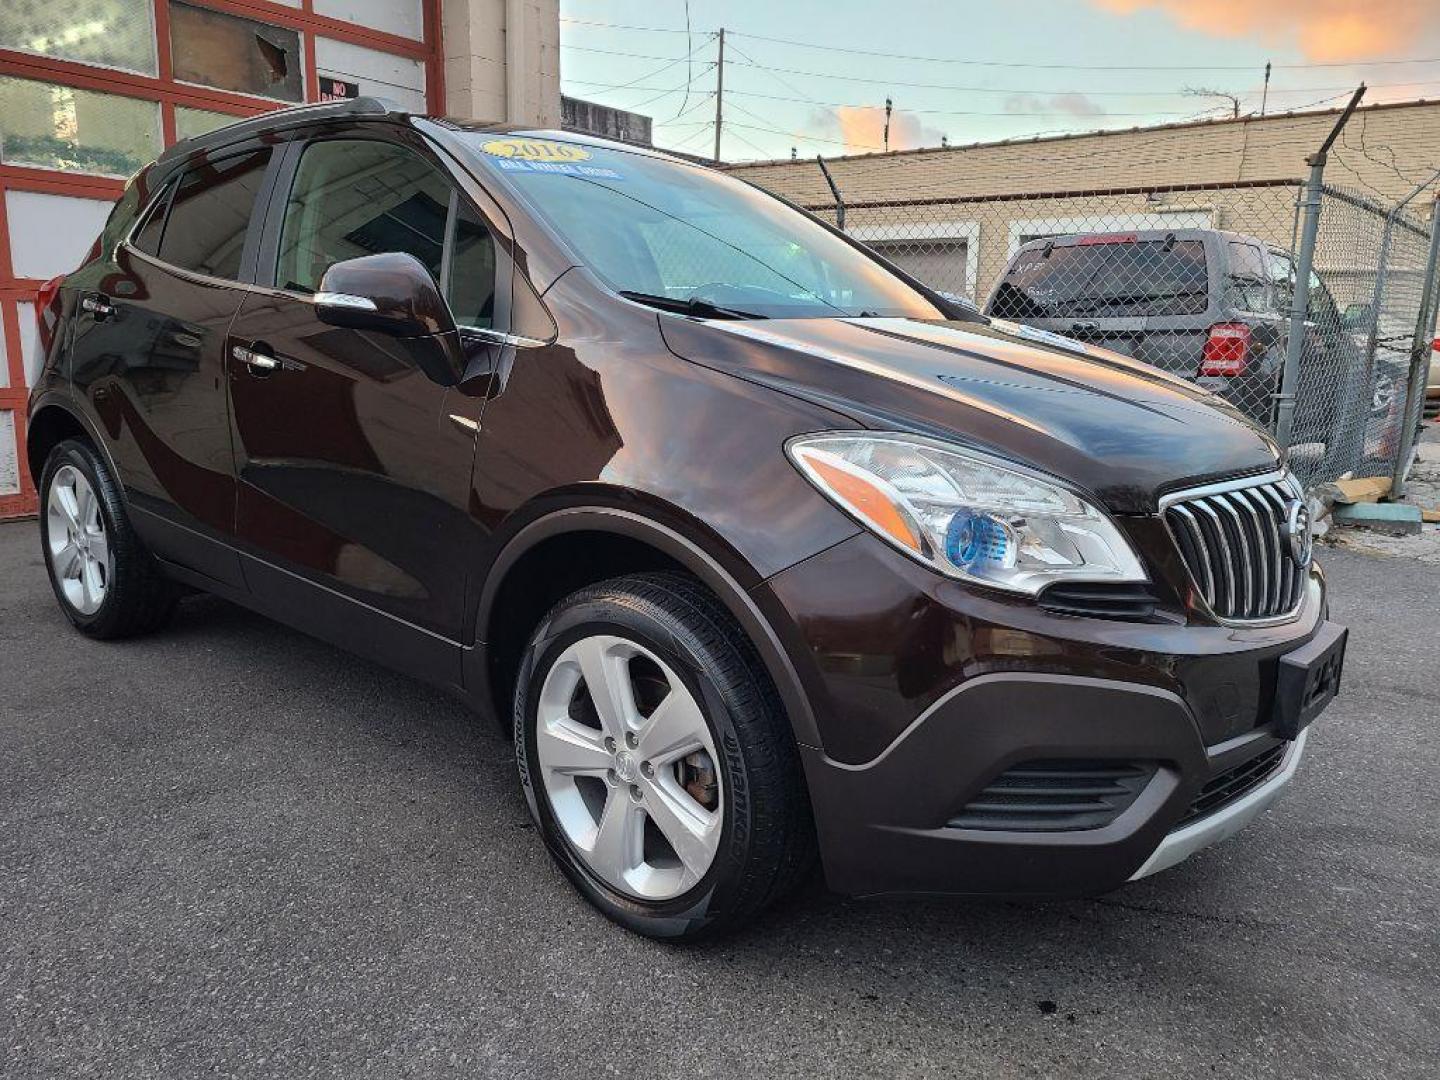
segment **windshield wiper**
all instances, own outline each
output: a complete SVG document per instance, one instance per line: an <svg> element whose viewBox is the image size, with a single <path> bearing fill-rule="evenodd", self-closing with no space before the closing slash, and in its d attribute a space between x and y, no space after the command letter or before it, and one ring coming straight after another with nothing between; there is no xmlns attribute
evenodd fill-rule
<svg viewBox="0 0 1440 1080"><path fill-rule="evenodd" d="M619 295L633 301L661 309L702 318L741 319L763 319L768 317L761 314L723 306L692 296L683 299L661 294L657 294L628 290L620 290Z"/></svg>

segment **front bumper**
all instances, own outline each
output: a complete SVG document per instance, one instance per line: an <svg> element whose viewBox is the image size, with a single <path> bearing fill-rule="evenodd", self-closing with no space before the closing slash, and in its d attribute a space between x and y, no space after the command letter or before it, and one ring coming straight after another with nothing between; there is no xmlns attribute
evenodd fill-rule
<svg viewBox="0 0 1440 1080"><path fill-rule="evenodd" d="M1278 738L1272 716L1279 658L1312 638L1324 621L1323 581L1314 573L1298 620L1279 627L1223 627L1184 620L1133 622L1063 615L945 581L862 534L770 580L756 594L785 641L817 718L820 744L801 747L827 879L835 890L853 895L920 893L1055 896L1096 894L1166 867L1237 830L1270 804L1293 775L1304 744ZM1016 769L1078 762L1122 764L1144 776L1132 798L1100 824L1052 829L991 823L976 828L973 809Z"/></svg>
<svg viewBox="0 0 1440 1080"><path fill-rule="evenodd" d="M1309 733L1304 729L1287 750L1280 766L1266 780L1222 807L1192 823L1171 831L1130 880L1136 880L1172 867L1202 849L1236 834L1271 806L1293 778L1300 762Z"/></svg>

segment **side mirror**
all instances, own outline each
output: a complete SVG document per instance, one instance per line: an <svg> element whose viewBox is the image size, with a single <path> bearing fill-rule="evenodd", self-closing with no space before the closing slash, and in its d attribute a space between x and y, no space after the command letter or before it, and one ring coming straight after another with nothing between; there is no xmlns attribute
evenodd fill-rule
<svg viewBox="0 0 1440 1080"><path fill-rule="evenodd" d="M317 316L325 323L339 327L380 332L399 337L416 337L453 332L456 328L451 312L429 272L419 260L408 253L391 252L365 256L336 263L327 270L313 299Z"/></svg>
<svg viewBox="0 0 1440 1080"><path fill-rule="evenodd" d="M1342 329L1355 329L1368 326L1371 320L1372 308L1370 304L1364 303L1352 303L1346 307L1341 319Z"/></svg>

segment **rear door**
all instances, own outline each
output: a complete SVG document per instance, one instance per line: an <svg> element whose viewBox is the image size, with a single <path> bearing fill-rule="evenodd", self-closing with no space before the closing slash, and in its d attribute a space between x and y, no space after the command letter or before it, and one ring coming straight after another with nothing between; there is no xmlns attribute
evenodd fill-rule
<svg viewBox="0 0 1440 1080"><path fill-rule="evenodd" d="M271 147L220 149L194 162L170 181L101 276L76 279L81 295L72 353L75 383L89 394L106 433L137 529L157 555L231 585L240 585L239 563L228 545L233 533L235 498L224 375L225 339L243 292L260 230L252 224L275 152Z"/></svg>
<svg viewBox="0 0 1440 1080"><path fill-rule="evenodd" d="M379 252L408 252L420 260L447 292L458 323L494 330L508 308L509 275L497 273L495 219L462 195L455 181L418 139L398 128L358 128L292 145L276 188L261 258L261 286L247 296L231 330L227 374L232 397L234 467L239 478L237 524L249 586L262 602L283 607L288 619L361 650L404 648L400 666L439 681L456 681L467 578L480 537L469 510L471 472L485 379L449 384L444 371L426 369L423 352L405 339L326 325L316 315L311 299L326 270L336 262ZM243 362L253 352L276 359L278 366L268 371ZM477 341L468 348L482 353L490 347Z"/></svg>

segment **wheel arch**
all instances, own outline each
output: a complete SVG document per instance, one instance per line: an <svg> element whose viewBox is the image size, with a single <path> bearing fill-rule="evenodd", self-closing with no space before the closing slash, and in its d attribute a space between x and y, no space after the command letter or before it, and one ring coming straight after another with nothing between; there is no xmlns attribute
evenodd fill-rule
<svg viewBox="0 0 1440 1080"><path fill-rule="evenodd" d="M56 445L69 438L78 438L90 444L100 454L116 483L120 484L120 477L109 447L90 420L68 400L58 395L50 394L38 400L31 410L26 426L26 453L31 475L38 486L46 461Z"/></svg>
<svg viewBox="0 0 1440 1080"><path fill-rule="evenodd" d="M598 505L577 505L551 510L522 526L505 543L490 566L479 597L475 624L478 644L467 663L466 682L471 695L495 709L498 721L507 729L515 665L534 626L554 602L583 585L622 573L673 568L696 578L718 599L752 641L785 707L795 739L802 745L819 746L818 728L798 674L775 629L726 561L739 559L732 552L718 553L718 540L708 545L673 525L628 508ZM563 591L552 597L553 589L531 597L525 593L525 584L548 572L560 554L582 549L591 554L599 549L598 572L573 583L560 575ZM513 601L525 594L528 608L518 620Z"/></svg>

